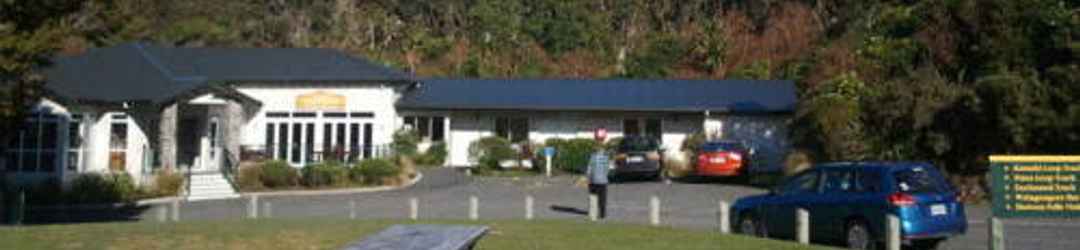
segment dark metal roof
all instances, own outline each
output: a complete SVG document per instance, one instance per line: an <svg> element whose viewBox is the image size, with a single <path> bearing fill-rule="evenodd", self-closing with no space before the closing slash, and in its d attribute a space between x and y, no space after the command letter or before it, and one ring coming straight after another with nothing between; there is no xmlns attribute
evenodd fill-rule
<svg viewBox="0 0 1080 250"><path fill-rule="evenodd" d="M775 80L656 80L611 79L599 80L576 79L425 79L402 97L396 105L401 108L424 109L528 110L636 111L700 112L704 111L756 113L792 112L796 102L796 89L792 81Z"/></svg>
<svg viewBox="0 0 1080 250"><path fill-rule="evenodd" d="M155 103L168 101L184 92L204 88L212 82L248 82L271 83L303 82L308 83L331 82L412 82L411 77L395 70L347 55L337 50L312 48L168 48L139 43L126 43L112 47L93 49L83 55L56 58L53 64L43 70L47 78L46 89L51 93L60 97L78 101L101 102L150 101Z"/></svg>

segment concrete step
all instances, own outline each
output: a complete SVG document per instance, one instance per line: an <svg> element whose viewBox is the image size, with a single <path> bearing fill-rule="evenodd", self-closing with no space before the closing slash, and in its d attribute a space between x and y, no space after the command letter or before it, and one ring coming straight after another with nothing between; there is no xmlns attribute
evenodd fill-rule
<svg viewBox="0 0 1080 250"><path fill-rule="evenodd" d="M186 200L202 200L225 199L239 197L239 194L233 189L231 184L219 173L211 173L207 174L194 174L190 176L190 189Z"/></svg>

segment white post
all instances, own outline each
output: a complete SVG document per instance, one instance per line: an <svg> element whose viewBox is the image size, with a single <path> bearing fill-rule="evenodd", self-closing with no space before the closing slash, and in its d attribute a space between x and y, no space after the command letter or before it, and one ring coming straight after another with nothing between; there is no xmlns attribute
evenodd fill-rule
<svg viewBox="0 0 1080 250"><path fill-rule="evenodd" d="M808 211L802 208L798 208L796 212L796 233L797 239L800 244L809 244L809 239L810 235L809 228L809 215Z"/></svg>
<svg viewBox="0 0 1080 250"><path fill-rule="evenodd" d="M545 167L546 177L551 177L552 175L552 159L553 157L549 155L546 155L545 158Z"/></svg>
<svg viewBox="0 0 1080 250"><path fill-rule="evenodd" d="M901 231L900 220L896 215L892 214L887 214L887 227L886 242L886 246L888 250L901 250Z"/></svg>
<svg viewBox="0 0 1080 250"><path fill-rule="evenodd" d="M661 206L659 198L657 196L653 195L650 199L650 221L651 225L655 226L659 226L660 224L660 206Z"/></svg>
<svg viewBox="0 0 1080 250"><path fill-rule="evenodd" d="M265 218L272 218L272 206L271 202L268 201L264 203L264 207L263 216Z"/></svg>
<svg viewBox="0 0 1080 250"><path fill-rule="evenodd" d="M258 217L258 196L256 195L251 195L253 196L249 196L248 207L248 218L253 219L259 218Z"/></svg>
<svg viewBox="0 0 1080 250"><path fill-rule="evenodd" d="M410 207L409 212L409 218L412 220L417 220L418 218L418 213L419 205L418 198L414 197L413 196L410 200L409 207Z"/></svg>
<svg viewBox="0 0 1080 250"><path fill-rule="evenodd" d="M475 196L470 196L469 201L469 219L472 220L478 220L478 198Z"/></svg>
<svg viewBox="0 0 1080 250"><path fill-rule="evenodd" d="M730 233L730 217L729 219L730 212L730 208L727 202L721 199L718 203L718 218L719 230L722 234L726 234Z"/></svg>
<svg viewBox="0 0 1080 250"><path fill-rule="evenodd" d="M1006 250L1005 239L1005 234L1003 225L999 219L994 217L988 218L988 223L990 234L989 240L990 250Z"/></svg>
<svg viewBox="0 0 1080 250"><path fill-rule="evenodd" d="M533 205L534 205L534 201L533 197L534 196L528 195L525 200L525 219L528 220L532 220L534 216Z"/></svg>
<svg viewBox="0 0 1080 250"><path fill-rule="evenodd" d="M352 221L352 219L356 219L356 204L355 200L350 200L349 205L349 217Z"/></svg>
<svg viewBox="0 0 1080 250"><path fill-rule="evenodd" d="M588 214L591 221L596 221L598 220L599 212L598 214L599 201L598 196L595 194L590 194L589 197L589 209Z"/></svg>
<svg viewBox="0 0 1080 250"><path fill-rule="evenodd" d="M465 175L468 176L472 176L472 171L471 167L466 167L465 170Z"/></svg>
<svg viewBox="0 0 1080 250"><path fill-rule="evenodd" d="M168 216L169 208L163 204L157 206L157 210L158 214L157 215L158 221L163 223L164 222L168 221Z"/></svg>
<svg viewBox="0 0 1080 250"><path fill-rule="evenodd" d="M178 222L180 219L180 214L179 216L180 210L180 200L178 199L174 199L171 206L172 206L171 212L172 212L171 216L171 220L174 222Z"/></svg>

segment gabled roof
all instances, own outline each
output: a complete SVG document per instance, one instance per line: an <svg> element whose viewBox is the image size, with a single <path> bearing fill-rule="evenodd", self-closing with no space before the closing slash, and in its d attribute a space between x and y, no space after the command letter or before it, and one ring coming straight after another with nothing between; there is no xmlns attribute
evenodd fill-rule
<svg viewBox="0 0 1080 250"><path fill-rule="evenodd" d="M211 82L248 82L271 83L306 82L374 82L403 83L412 81L410 76L386 67L330 49L308 48L169 48L140 43L126 43L111 47L93 49L82 55L56 58L53 64L43 70L47 78L46 89L59 97L80 101L107 102L140 101L165 102L185 92L207 87Z"/></svg>
<svg viewBox="0 0 1080 250"><path fill-rule="evenodd" d="M764 113L793 111L796 103L796 89L792 81L776 80L649 80L615 79L595 80L581 79L425 79L402 97L396 105L401 108L422 109L530 110L632 111L701 112L705 111L720 112Z"/></svg>

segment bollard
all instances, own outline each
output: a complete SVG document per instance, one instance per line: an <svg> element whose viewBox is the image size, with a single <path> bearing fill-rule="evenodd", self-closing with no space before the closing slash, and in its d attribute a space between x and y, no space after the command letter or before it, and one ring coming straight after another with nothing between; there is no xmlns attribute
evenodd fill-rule
<svg viewBox="0 0 1080 250"><path fill-rule="evenodd" d="M892 214L887 214L887 223L886 246L888 250L901 250L901 231L900 220L896 215Z"/></svg>
<svg viewBox="0 0 1080 250"><path fill-rule="evenodd" d="M534 207L534 201L533 197L534 196L528 195L525 200L525 219L528 220L532 220L534 216L533 205Z"/></svg>
<svg viewBox="0 0 1080 250"><path fill-rule="evenodd" d="M546 177L551 177L552 175L552 156L550 155L546 155L545 158L545 172Z"/></svg>
<svg viewBox="0 0 1080 250"><path fill-rule="evenodd" d="M990 231L989 240L990 250L1006 250L1005 241L1005 234L1003 226L999 218L991 217L988 220L988 226Z"/></svg>
<svg viewBox="0 0 1080 250"><path fill-rule="evenodd" d="M159 204L156 209L157 211L157 216L158 222L159 222L163 223L168 221L168 206L167 206L163 204Z"/></svg>
<svg viewBox="0 0 1080 250"><path fill-rule="evenodd" d="M171 220L174 222L178 222L180 219L180 199L173 199L171 206Z"/></svg>
<svg viewBox="0 0 1080 250"><path fill-rule="evenodd" d="M660 224L660 201L658 197L654 195L650 197L650 221L651 225L655 226L659 226Z"/></svg>
<svg viewBox="0 0 1080 250"><path fill-rule="evenodd" d="M265 218L272 218L272 203L268 201L264 203L263 216Z"/></svg>
<svg viewBox="0 0 1080 250"><path fill-rule="evenodd" d="M248 207L248 215L247 217L251 219L257 219L258 217L258 196L256 195L251 195L253 196L249 196Z"/></svg>
<svg viewBox="0 0 1080 250"><path fill-rule="evenodd" d="M478 198L475 196L470 196L469 201L469 219L472 220L478 220Z"/></svg>
<svg viewBox="0 0 1080 250"><path fill-rule="evenodd" d="M470 168L466 168L465 171L465 175L468 176L472 176L472 169Z"/></svg>
<svg viewBox="0 0 1080 250"><path fill-rule="evenodd" d="M348 210L349 208L349 219L353 220L356 219L356 204L355 200L350 200Z"/></svg>
<svg viewBox="0 0 1080 250"><path fill-rule="evenodd" d="M796 233L797 239L800 244L809 244L809 239L810 235L809 228L809 215L808 211L802 208L798 208L796 212Z"/></svg>
<svg viewBox="0 0 1080 250"><path fill-rule="evenodd" d="M589 218L592 221L597 221L599 216L598 212L599 200L597 195L595 194L590 194L589 197L589 208L588 212Z"/></svg>
<svg viewBox="0 0 1080 250"><path fill-rule="evenodd" d="M16 209L15 207L14 212L13 225L21 225L24 219L26 206L26 196L24 191L20 190L17 197L16 202Z"/></svg>
<svg viewBox="0 0 1080 250"><path fill-rule="evenodd" d="M417 198L413 196L410 200L409 218L412 220L417 220L418 218L418 209L419 209L418 205L419 203Z"/></svg>
<svg viewBox="0 0 1080 250"><path fill-rule="evenodd" d="M730 212L730 208L727 202L721 199L718 203L718 215L717 213L718 219L719 229L720 233L725 234L730 233L730 218L729 216Z"/></svg>

